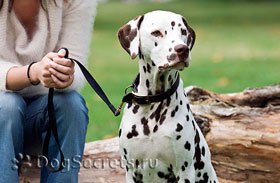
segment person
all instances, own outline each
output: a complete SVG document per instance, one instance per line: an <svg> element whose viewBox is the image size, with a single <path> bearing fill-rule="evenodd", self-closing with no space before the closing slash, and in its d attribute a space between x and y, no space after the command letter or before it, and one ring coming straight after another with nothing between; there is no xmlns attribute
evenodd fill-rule
<svg viewBox="0 0 280 183"><path fill-rule="evenodd" d="M18 170L20 166L18 164L21 160L23 154L35 153L38 148L42 154L42 145L48 124L47 103L48 88L55 88L54 105L60 144L65 157L65 162L69 164L61 172L51 173L44 165L41 169L40 179L42 183L47 182L56 183L69 182L78 182L78 173L82 159L88 121L88 110L84 100L78 91L83 85L85 79L77 65L65 58L65 50L57 51L62 47L68 48L70 57L80 61L85 65L87 59L96 9L96 2L92 0L0 0L0 115L0 183L12 183L19 182ZM49 148L49 164L52 159L59 159L59 155L55 140L51 137Z"/></svg>

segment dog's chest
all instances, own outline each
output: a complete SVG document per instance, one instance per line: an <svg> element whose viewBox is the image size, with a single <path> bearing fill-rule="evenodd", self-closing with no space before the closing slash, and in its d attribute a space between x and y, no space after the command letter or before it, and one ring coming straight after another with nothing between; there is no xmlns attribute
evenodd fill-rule
<svg viewBox="0 0 280 183"><path fill-rule="evenodd" d="M164 101L159 103L148 105L138 105L126 106L120 127L120 148L124 149L129 153L130 158L141 159L158 159L163 160L169 162L174 162L176 161L175 157L178 152L177 146L180 145L184 148L184 144L179 144L178 138L182 138L184 135L183 131L192 131L193 127L191 124L186 121L186 116L191 119L192 115L188 109L188 104L183 94L182 100L177 96L178 101L176 105L168 104L168 101Z"/></svg>

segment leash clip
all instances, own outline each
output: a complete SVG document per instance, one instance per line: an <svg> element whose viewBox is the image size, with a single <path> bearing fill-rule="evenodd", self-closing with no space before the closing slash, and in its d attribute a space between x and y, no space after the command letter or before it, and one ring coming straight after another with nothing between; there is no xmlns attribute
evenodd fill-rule
<svg viewBox="0 0 280 183"><path fill-rule="evenodd" d="M114 114L115 116L119 115L121 111L124 104L124 102L121 102L120 106L118 108L115 112Z"/></svg>

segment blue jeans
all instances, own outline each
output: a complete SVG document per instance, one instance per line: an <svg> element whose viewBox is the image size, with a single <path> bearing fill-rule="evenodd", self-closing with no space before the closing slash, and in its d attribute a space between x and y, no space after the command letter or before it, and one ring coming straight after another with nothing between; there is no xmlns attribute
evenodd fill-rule
<svg viewBox="0 0 280 183"><path fill-rule="evenodd" d="M15 157L20 161L20 154L27 153L31 150L39 149L41 154L42 145L48 124L47 103L47 95L38 96L30 98L24 98L17 93L0 91L0 183L14 183L19 182L18 172L18 168ZM62 172L53 173L48 171L46 167L41 167L41 183L74 183L78 182L78 173L82 159L86 133L88 122L88 110L82 96L75 91L71 91L59 93L57 91L54 96L54 106L56 114L58 133L61 146L66 161L66 165ZM50 162L55 158L59 159L58 150L53 135L50 140L49 150ZM56 160L53 165L55 166Z"/></svg>

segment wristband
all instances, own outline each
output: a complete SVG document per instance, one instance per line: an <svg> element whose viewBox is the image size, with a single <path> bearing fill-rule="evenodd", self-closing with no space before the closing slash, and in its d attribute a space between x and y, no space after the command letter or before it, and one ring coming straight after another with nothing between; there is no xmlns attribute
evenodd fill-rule
<svg viewBox="0 0 280 183"><path fill-rule="evenodd" d="M27 76L29 81L31 85L35 86L41 83L40 82L40 80L38 83L34 83L31 81L30 74L29 74L31 66L37 62L32 62L28 67L27 72Z"/></svg>

